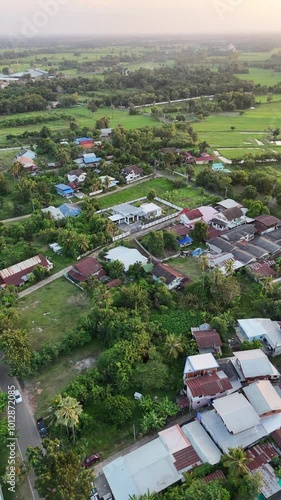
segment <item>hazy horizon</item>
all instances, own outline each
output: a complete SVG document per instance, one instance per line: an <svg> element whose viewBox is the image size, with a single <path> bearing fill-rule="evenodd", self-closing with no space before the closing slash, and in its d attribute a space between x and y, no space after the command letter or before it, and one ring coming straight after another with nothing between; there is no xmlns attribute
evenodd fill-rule
<svg viewBox="0 0 281 500"><path fill-rule="evenodd" d="M7 35L12 34L25 36L29 38L42 35L125 35L150 35L225 34L243 34L272 33L280 31L279 27L281 16L281 0L267 0L266 6L264 0L175 0L169 3L165 0L145 0L141 2L134 0L119 0L117 7L115 0L107 0L106 4L101 0L15 0L11 5L2 6L1 15L1 35Z"/></svg>

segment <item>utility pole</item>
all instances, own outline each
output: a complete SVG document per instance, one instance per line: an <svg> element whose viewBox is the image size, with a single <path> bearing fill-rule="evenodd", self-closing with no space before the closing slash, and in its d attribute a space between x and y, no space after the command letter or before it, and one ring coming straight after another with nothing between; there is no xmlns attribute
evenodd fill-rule
<svg viewBox="0 0 281 500"><path fill-rule="evenodd" d="M133 424L133 431L134 439L136 442L136 435L135 424Z"/></svg>

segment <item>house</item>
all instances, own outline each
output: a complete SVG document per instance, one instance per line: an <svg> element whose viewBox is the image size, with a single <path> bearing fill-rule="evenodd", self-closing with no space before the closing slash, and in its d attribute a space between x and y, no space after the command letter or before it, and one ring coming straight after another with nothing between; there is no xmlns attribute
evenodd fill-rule
<svg viewBox="0 0 281 500"><path fill-rule="evenodd" d="M269 215L261 215L257 217L256 216L254 224L257 232L261 234L261 235L272 232L273 231L281 226L281 220L273 216Z"/></svg>
<svg viewBox="0 0 281 500"><path fill-rule="evenodd" d="M153 218L160 217L162 214L162 208L157 205L153 203L145 203L141 205L140 204L140 209L144 212L145 216L145 218Z"/></svg>
<svg viewBox="0 0 281 500"><path fill-rule="evenodd" d="M194 409L204 406L208 405L215 399L227 395L235 390L226 374L222 371L218 371L215 373L209 374L188 379L185 380L185 389L186 395L190 403L190 407Z"/></svg>
<svg viewBox="0 0 281 500"><path fill-rule="evenodd" d="M72 269L66 275L69 279L75 283L87 282L90 277L94 277L98 279L102 276L104 276L105 272L102 265L98 261L92 257L88 257L82 260L81 260L73 265Z"/></svg>
<svg viewBox="0 0 281 500"><path fill-rule="evenodd" d="M77 138L75 141L76 144L84 148L85 149L91 149L94 145L94 143L93 138L83 137L81 138Z"/></svg>
<svg viewBox="0 0 281 500"><path fill-rule="evenodd" d="M53 206L49 206L49 207L42 209L41 208L42 213L47 213L51 215L51 217L55 219L56 220L60 220L64 218L64 216L59 208L57 208Z"/></svg>
<svg viewBox="0 0 281 500"><path fill-rule="evenodd" d="M173 233L176 235L179 245L182 246L190 245L193 243L193 239L189 236L189 230L185 225L181 224L176 224L178 225L173 226L168 229L168 231Z"/></svg>
<svg viewBox="0 0 281 500"><path fill-rule="evenodd" d="M233 253L223 252L217 255L208 254L208 264L210 268L219 268L220 270L223 274L227 274L228 270L227 266L231 261L232 265L233 271L235 271L240 268L244 267L244 263L238 260L234 257Z"/></svg>
<svg viewBox="0 0 281 500"><path fill-rule="evenodd" d="M49 247L53 250L53 252L57 254L61 254L63 249L58 243L51 243L50 245L49 243Z"/></svg>
<svg viewBox="0 0 281 500"><path fill-rule="evenodd" d="M228 241L233 244L240 242L248 242L254 239L255 233L256 233L256 229L254 225L252 224L244 224L244 225L234 228L221 234L221 238L222 238Z"/></svg>
<svg viewBox="0 0 281 500"><path fill-rule="evenodd" d="M262 496L266 499L277 500L281 495L281 486L270 463L274 457L278 457L278 452L275 448L273 444L269 443L260 443L255 446L248 449L246 453L246 456L248 460L246 464L247 471L251 474L258 472L262 478L261 492Z"/></svg>
<svg viewBox="0 0 281 500"><path fill-rule="evenodd" d="M81 158L82 162L79 164L83 163L87 166L92 166L100 162L101 160L101 158L96 156L96 154L94 153L84 153Z"/></svg>
<svg viewBox="0 0 281 500"><path fill-rule="evenodd" d="M246 340L251 342L254 340L260 340L269 351L274 356L281 354L281 329L280 322L276 321L266 318L253 318L249 319L238 319L238 327L237 332L241 341Z"/></svg>
<svg viewBox="0 0 281 500"><path fill-rule="evenodd" d="M214 163L212 166L212 170L219 172L223 171L224 169L224 165L221 163Z"/></svg>
<svg viewBox="0 0 281 500"><path fill-rule="evenodd" d="M30 76L32 80L33 79L41 78L43 77L50 78L49 72L37 68L33 68L31 69L9 75L11 77L18 79Z"/></svg>
<svg viewBox="0 0 281 500"><path fill-rule="evenodd" d="M213 440L218 446L223 453L228 453L229 448L234 448L241 447L244 449L255 444L268 435L267 431L263 425L258 414L243 394L236 392L214 400L213 405L213 409L200 412L200 422Z"/></svg>
<svg viewBox="0 0 281 500"><path fill-rule="evenodd" d="M236 208L234 207L242 208L242 205L234 200L232 199L224 199L226 200L221 200L221 201L217 203L215 208L219 211L222 211L231 208Z"/></svg>
<svg viewBox="0 0 281 500"><path fill-rule="evenodd" d="M16 161L21 164L25 171L33 171L38 170L38 166L35 164L34 160L26 156L19 156Z"/></svg>
<svg viewBox="0 0 281 500"><path fill-rule="evenodd" d="M60 206L59 209L63 216L64 217L75 217L81 214L81 209L78 205L74 204L66 203Z"/></svg>
<svg viewBox="0 0 281 500"><path fill-rule="evenodd" d="M269 380L279 380L280 376L279 372L269 360L265 353L260 349L252 349L254 350L249 350L234 352L234 356L230 360L239 376L241 382L248 383L258 380L268 379Z"/></svg>
<svg viewBox="0 0 281 500"><path fill-rule="evenodd" d="M177 425L160 431L157 438L127 454L119 457L103 467L103 472L111 490L115 500L127 500L133 496L137 498L149 492L159 493L167 488L183 479L183 472L191 470L195 467L202 464L202 460L189 441L182 429Z"/></svg>
<svg viewBox="0 0 281 500"><path fill-rule="evenodd" d="M270 276L274 278L277 277L277 272L271 267L275 265L275 260L269 260L271 261L260 262L256 262L247 266L247 269L249 269L253 276L255 280L256 281L261 282L265 279Z"/></svg>
<svg viewBox="0 0 281 500"><path fill-rule="evenodd" d="M37 156L35 152L31 150L24 148L22 148L19 153L18 153L16 157L17 159L23 156L24 156L32 160L34 160L36 157Z"/></svg>
<svg viewBox="0 0 281 500"><path fill-rule="evenodd" d="M196 165L201 165L205 164L210 163L216 160L216 157L213 156L208 154L208 153L202 152L198 158L195 158L195 161Z"/></svg>
<svg viewBox="0 0 281 500"><path fill-rule="evenodd" d="M100 137L103 138L109 138L112 132L112 128L102 128L100 131Z"/></svg>
<svg viewBox="0 0 281 500"><path fill-rule="evenodd" d="M83 171L80 169L70 171L67 175L68 181L71 183L83 183L86 179L87 173Z"/></svg>
<svg viewBox="0 0 281 500"><path fill-rule="evenodd" d="M192 229L194 227L195 223L202 220L203 219L203 215L199 209L195 209L191 210L184 208L179 214L180 222L188 227Z"/></svg>
<svg viewBox="0 0 281 500"><path fill-rule="evenodd" d="M185 384L188 379L195 377L206 375L210 375L216 373L219 367L218 362L210 352L205 354L200 354L187 357L185 364L183 378Z"/></svg>
<svg viewBox="0 0 281 500"><path fill-rule="evenodd" d="M109 216L109 220L113 222L117 222L119 224L130 224L138 222L143 218L145 217L145 214L143 210L128 203L123 204L112 207L113 216Z"/></svg>
<svg viewBox="0 0 281 500"><path fill-rule="evenodd" d="M203 463L208 463L212 465L218 464L220 462L222 454L218 448L200 423L198 419L196 419L189 423L182 426L182 430L189 441L197 453L200 457Z"/></svg>
<svg viewBox="0 0 281 500"><path fill-rule="evenodd" d="M244 213L242 209L238 207L232 207L234 208L229 208L217 213L215 217L210 220L211 225L215 228L222 230L227 229L231 229L241 224L244 224L248 221L246 221Z"/></svg>
<svg viewBox="0 0 281 500"><path fill-rule="evenodd" d="M38 255L7 268L0 271L0 287L3 288L8 285L19 286L25 284L28 280L30 275L35 267L39 266L43 267L49 271L53 268L53 264L45 257L41 254Z"/></svg>
<svg viewBox="0 0 281 500"><path fill-rule="evenodd" d="M60 184L55 185L55 190L56 188L57 194L58 194L64 197L69 198L73 196L74 190L69 186L65 184L62 183Z"/></svg>
<svg viewBox="0 0 281 500"><path fill-rule="evenodd" d="M210 220L215 217L217 213L218 213L216 209L211 206L202 206L198 207L198 209L201 213L202 215L202 220L208 224L209 224Z"/></svg>
<svg viewBox="0 0 281 500"><path fill-rule="evenodd" d="M100 176L99 178L103 187L107 189L109 189L115 187L116 187L119 182L119 181L114 178L110 176Z"/></svg>
<svg viewBox="0 0 281 500"><path fill-rule="evenodd" d="M269 380L259 380L248 385L243 388L244 394L255 410L260 417L266 417L273 414L277 413L281 413L281 398L279 394Z"/></svg>
<svg viewBox="0 0 281 500"><path fill-rule="evenodd" d="M143 170L142 168L135 165L131 165L131 166L126 167L121 170L121 173L124 177L127 184L133 182L138 179L143 175Z"/></svg>
<svg viewBox="0 0 281 500"><path fill-rule="evenodd" d="M160 281L164 283L166 287L170 290L177 288L183 283L186 277L182 274L178 272L171 267L165 264L159 263L154 266L152 271L153 277L155 281Z"/></svg>
<svg viewBox="0 0 281 500"><path fill-rule="evenodd" d="M191 328L191 333L197 344L199 350L199 354L211 353L214 354L221 354L221 350L222 342L218 332L214 329L200 330L200 327L195 328Z"/></svg>
<svg viewBox="0 0 281 500"><path fill-rule="evenodd" d="M119 246L108 251L106 255L105 254L105 259L111 262L118 260L123 263L126 273L130 266L136 263L140 263L143 265L147 264L148 259L141 254L138 250L121 246Z"/></svg>

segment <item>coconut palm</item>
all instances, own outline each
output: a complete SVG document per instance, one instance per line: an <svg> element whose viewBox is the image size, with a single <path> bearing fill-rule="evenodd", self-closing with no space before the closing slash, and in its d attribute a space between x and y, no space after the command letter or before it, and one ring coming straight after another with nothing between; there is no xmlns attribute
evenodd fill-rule
<svg viewBox="0 0 281 500"><path fill-rule="evenodd" d="M61 394L55 402L56 408L54 415L56 419L56 424L65 426L67 429L71 428L73 437L73 442L75 442L75 429L79 422L79 417L83 410L82 406L75 398L68 396L62 398Z"/></svg>
<svg viewBox="0 0 281 500"><path fill-rule="evenodd" d="M244 475L248 473L247 467L246 466L249 461L249 459L246 455L242 447L236 448L229 448L229 454L223 455L222 460L223 466L229 469L229 474L233 477L237 478Z"/></svg>
<svg viewBox="0 0 281 500"><path fill-rule="evenodd" d="M203 274L202 277L202 285L204 291L205 283L205 274L209 266L209 260L207 256L206 255L202 255L199 260L200 269L201 269Z"/></svg>
<svg viewBox="0 0 281 500"><path fill-rule="evenodd" d="M184 348L184 346L182 337L178 335L174 334L171 334L167 335L166 340L164 347L167 355L170 359L177 359L182 352L183 354Z"/></svg>
<svg viewBox="0 0 281 500"><path fill-rule="evenodd" d="M235 266L233 260L228 260L225 265L225 268L226 274L231 275L233 275L235 270Z"/></svg>
<svg viewBox="0 0 281 500"><path fill-rule="evenodd" d="M263 282L263 289L266 296L270 295L274 287L274 283L273 278L272 276L269 276L265 278Z"/></svg>
<svg viewBox="0 0 281 500"><path fill-rule="evenodd" d="M19 178L20 174L23 173L24 169L22 164L18 161L15 161L10 170L14 178L14 181L17 178Z"/></svg>

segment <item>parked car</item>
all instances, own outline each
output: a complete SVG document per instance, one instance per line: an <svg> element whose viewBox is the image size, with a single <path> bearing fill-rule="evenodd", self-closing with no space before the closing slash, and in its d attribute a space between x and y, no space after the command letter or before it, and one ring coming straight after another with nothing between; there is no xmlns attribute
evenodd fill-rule
<svg viewBox="0 0 281 500"><path fill-rule="evenodd" d="M90 467L94 464L100 460L100 455L97 453L91 455L84 460L81 465L86 468Z"/></svg>
<svg viewBox="0 0 281 500"><path fill-rule="evenodd" d="M108 493L102 497L102 500L113 500L113 498L111 494L112 493Z"/></svg>
<svg viewBox="0 0 281 500"><path fill-rule="evenodd" d="M37 420L37 426L39 433L41 437L41 438L45 438L48 434L47 428L43 419L44 418L41 418Z"/></svg>
<svg viewBox="0 0 281 500"><path fill-rule="evenodd" d="M22 397L19 391L19 390L16 389L14 393L15 397L15 403L17 404L22 403Z"/></svg>
<svg viewBox="0 0 281 500"><path fill-rule="evenodd" d="M134 399L137 400L138 400L142 399L143 395L141 393L137 392L135 392L134 395Z"/></svg>

